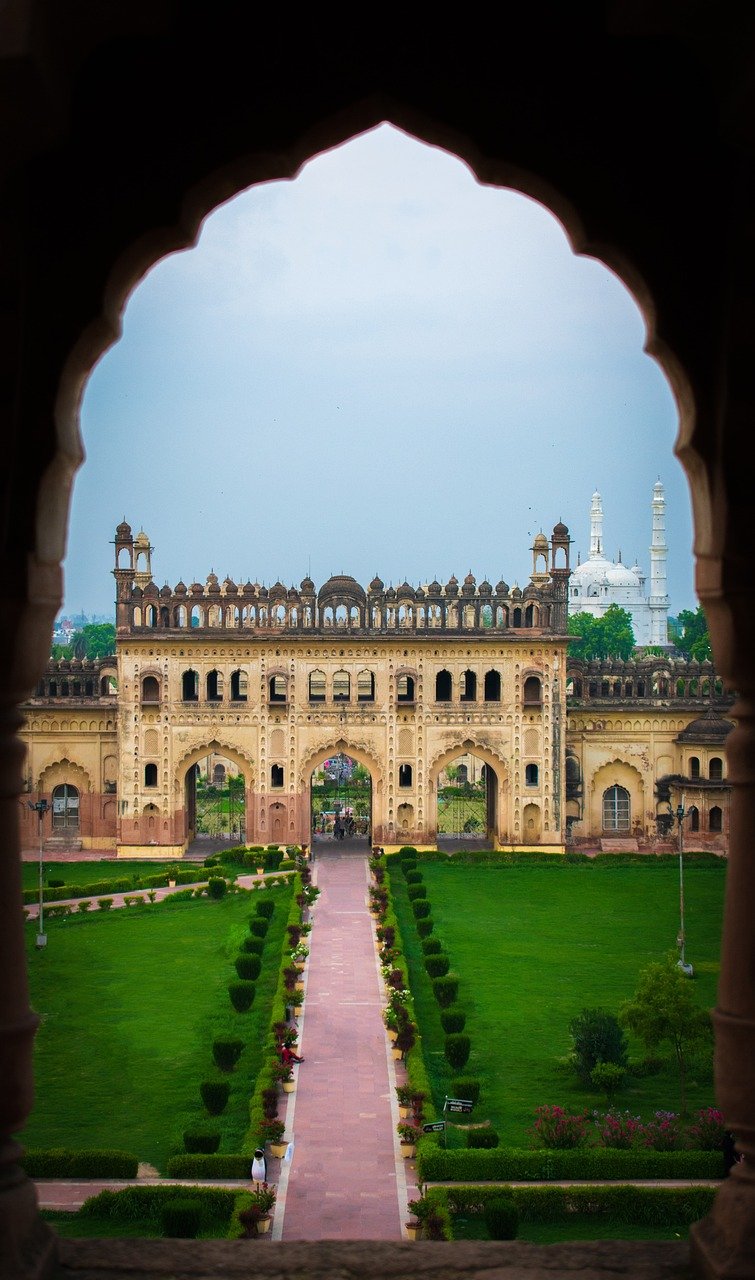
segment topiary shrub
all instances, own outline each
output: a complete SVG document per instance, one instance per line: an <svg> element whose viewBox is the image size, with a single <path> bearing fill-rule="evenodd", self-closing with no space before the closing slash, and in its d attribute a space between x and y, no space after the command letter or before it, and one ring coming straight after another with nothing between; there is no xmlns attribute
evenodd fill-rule
<svg viewBox="0 0 755 1280"><path fill-rule="evenodd" d="M397 857L403 866L408 861L416 861L418 856L418 852L416 848L412 846L403 846L399 849Z"/></svg>
<svg viewBox="0 0 755 1280"><path fill-rule="evenodd" d="M256 914L269 920L274 913L275 905L274 901L270 899L265 898L257 901L256 906Z"/></svg>
<svg viewBox="0 0 755 1280"><path fill-rule="evenodd" d="M423 899L427 899L428 895L426 886L422 884L410 884L407 888L407 894L409 901L413 903Z"/></svg>
<svg viewBox="0 0 755 1280"><path fill-rule="evenodd" d="M584 1084L589 1085L592 1071L598 1063L611 1063L626 1068L628 1056L626 1036L614 1014L600 1008L584 1010L568 1024L573 1040L573 1051L576 1070Z"/></svg>
<svg viewBox="0 0 755 1280"><path fill-rule="evenodd" d="M470 1037L463 1033L453 1033L446 1036L444 1046L444 1051L447 1061L454 1070L465 1066L468 1060L471 1048Z"/></svg>
<svg viewBox="0 0 755 1280"><path fill-rule="evenodd" d="M463 1031L466 1021L466 1015L463 1009L457 1005L441 1010L440 1017L442 1028L446 1034L457 1033Z"/></svg>
<svg viewBox="0 0 755 1280"><path fill-rule="evenodd" d="M467 1076L465 1077L453 1077L451 1084L454 1097L465 1099L476 1105L479 1100L481 1089L481 1083L480 1079L476 1077Z"/></svg>
<svg viewBox="0 0 755 1280"><path fill-rule="evenodd" d="M240 979L251 980L256 980L259 976L261 969L261 960L259 955L245 953L241 953L236 957L235 964L236 971Z"/></svg>
<svg viewBox="0 0 755 1280"><path fill-rule="evenodd" d="M241 980L229 984L228 990L231 1002L236 1010L240 1012L244 1012L251 1008L255 995L256 988L254 982L245 980Z"/></svg>
<svg viewBox="0 0 755 1280"><path fill-rule="evenodd" d="M183 1137L185 1150L189 1153L212 1154L217 1152L220 1142L220 1133L209 1129L196 1129L184 1132Z"/></svg>
<svg viewBox="0 0 755 1280"><path fill-rule="evenodd" d="M429 917L431 907L428 900L426 898L410 902L416 920L420 920Z"/></svg>
<svg viewBox="0 0 755 1280"><path fill-rule="evenodd" d="M63 879L54 878L49 878L48 883L49 887L54 888L60 887L64 886L65 882Z"/></svg>
<svg viewBox="0 0 755 1280"><path fill-rule="evenodd" d="M424 939L432 933L434 927L434 923L431 917L428 916L423 919L416 919L416 925L417 933L420 938Z"/></svg>
<svg viewBox="0 0 755 1280"><path fill-rule="evenodd" d="M252 935L259 938L264 938L267 934L269 925L267 919L263 916L256 916L251 919L249 923L249 928Z"/></svg>
<svg viewBox="0 0 755 1280"><path fill-rule="evenodd" d="M161 1215L162 1233L165 1238L196 1238L199 1230L201 1217L201 1204L196 1200L185 1198L176 1198L166 1202L162 1207Z"/></svg>
<svg viewBox="0 0 755 1280"><path fill-rule="evenodd" d="M421 945L424 955L437 954L442 950L442 944L439 938L430 937L422 940Z"/></svg>
<svg viewBox="0 0 755 1280"><path fill-rule="evenodd" d="M212 899L218 900L222 898L226 895L228 886L224 877L214 877L209 878L208 885L208 896Z"/></svg>
<svg viewBox="0 0 755 1280"><path fill-rule="evenodd" d="M98 910L106 911L112 908L113 898L109 897L100 897L97 901Z"/></svg>
<svg viewBox="0 0 755 1280"><path fill-rule="evenodd" d="M439 953L427 955L425 962L425 967L428 974L431 978L436 978L444 976L449 972L450 966L450 959L447 954Z"/></svg>
<svg viewBox="0 0 755 1280"><path fill-rule="evenodd" d="M261 957L264 947L264 939L250 936L244 939L241 944L241 951L256 955Z"/></svg>
<svg viewBox="0 0 755 1280"><path fill-rule="evenodd" d="M215 1063L221 1070L232 1071L244 1048L244 1042L236 1038L218 1038L213 1041L212 1050Z"/></svg>
<svg viewBox="0 0 755 1280"><path fill-rule="evenodd" d="M422 872L415 868L411 868L405 871L405 878L407 885L417 885L423 883L423 877Z"/></svg>
<svg viewBox="0 0 755 1280"><path fill-rule="evenodd" d="M201 1097L208 1112L213 1115L221 1115L227 1104L231 1085L225 1081L205 1081L200 1084Z"/></svg>
<svg viewBox="0 0 755 1280"><path fill-rule="evenodd" d="M499 1197L488 1201L485 1206L484 1213L485 1223L491 1240L515 1240L518 1232L519 1216L517 1207L512 1197Z"/></svg>
<svg viewBox="0 0 755 1280"><path fill-rule="evenodd" d="M484 1128L467 1130L467 1147L473 1149L491 1149L499 1146L499 1134L492 1128L486 1127Z"/></svg>
<svg viewBox="0 0 755 1280"><path fill-rule="evenodd" d="M450 975L447 975L433 979L432 984L434 994L437 1002L441 1008L447 1008L454 1003L458 995L458 987L459 983L458 978Z"/></svg>

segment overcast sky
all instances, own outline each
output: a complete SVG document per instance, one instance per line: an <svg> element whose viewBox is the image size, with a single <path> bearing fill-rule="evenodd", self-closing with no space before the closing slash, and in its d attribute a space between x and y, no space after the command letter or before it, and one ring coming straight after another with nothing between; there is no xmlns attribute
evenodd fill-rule
<svg viewBox="0 0 755 1280"><path fill-rule="evenodd" d="M666 487L671 608L693 607L690 505L686 480L671 451L678 423L672 395L658 366L642 352L645 325L628 291L603 265L573 255L561 226L547 210L515 193L480 186L461 162L385 126L309 163L296 180L253 187L208 218L196 248L161 261L128 301L122 338L94 370L85 397L81 421L88 458L76 481L66 563L66 611L109 612L114 598L112 538L122 517L152 539L155 582L204 581L209 571L241 581L298 583L309 572L318 586L333 573L350 573L365 585L376 573L393 585L466 575L527 583L532 537L563 518L583 559L589 550L589 505L596 486L604 497L606 554L649 567L651 490L659 475Z"/></svg>

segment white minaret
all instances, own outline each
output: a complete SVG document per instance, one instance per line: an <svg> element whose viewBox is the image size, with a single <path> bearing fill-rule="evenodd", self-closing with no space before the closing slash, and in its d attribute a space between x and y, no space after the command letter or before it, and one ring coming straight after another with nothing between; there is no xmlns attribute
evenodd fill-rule
<svg viewBox="0 0 755 1280"><path fill-rule="evenodd" d="M592 496L590 515L590 559L602 558L603 554L603 512L601 495L596 490Z"/></svg>
<svg viewBox="0 0 755 1280"><path fill-rule="evenodd" d="M667 548L665 536L665 492L660 479L654 485L652 503L652 537L650 551L650 594L648 602L651 613L650 644L667 646L669 642L667 630L668 610L669 604L667 592Z"/></svg>

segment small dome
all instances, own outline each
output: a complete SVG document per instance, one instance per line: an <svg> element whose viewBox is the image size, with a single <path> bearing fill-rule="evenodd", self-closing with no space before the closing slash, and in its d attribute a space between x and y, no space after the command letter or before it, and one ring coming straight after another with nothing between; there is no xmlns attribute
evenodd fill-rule
<svg viewBox="0 0 755 1280"><path fill-rule="evenodd" d="M396 593L395 589L390 585L385 592L385 596L386 600L394 600L396 597Z"/></svg>
<svg viewBox="0 0 755 1280"><path fill-rule="evenodd" d="M286 589L279 579L270 589L270 597L278 599L286 596Z"/></svg>
<svg viewBox="0 0 755 1280"><path fill-rule="evenodd" d="M258 594L261 599L267 599L269 595L268 589L264 586L260 586L259 589Z"/></svg>
<svg viewBox="0 0 755 1280"><path fill-rule="evenodd" d="M511 597L514 599L522 599L522 592L519 586L515 583L511 590Z"/></svg>
<svg viewBox="0 0 755 1280"><path fill-rule="evenodd" d="M474 575L470 572L465 576L464 583L465 586L474 586L476 583L476 579Z"/></svg>
<svg viewBox="0 0 755 1280"><path fill-rule="evenodd" d="M132 532L131 527L125 520L119 524L116 529L116 538L119 540L125 540L129 538Z"/></svg>
<svg viewBox="0 0 755 1280"><path fill-rule="evenodd" d="M318 604L333 598L354 601L364 605L366 599L364 590L354 578L348 575L333 575L320 589L318 596Z"/></svg>
<svg viewBox="0 0 755 1280"><path fill-rule="evenodd" d="M196 582L191 585L190 589L189 589L192 595L204 595L204 588L202 584Z"/></svg>
<svg viewBox="0 0 755 1280"><path fill-rule="evenodd" d="M480 595L488 596L492 594L492 588L490 583L485 579L479 586L478 590Z"/></svg>
<svg viewBox="0 0 755 1280"><path fill-rule="evenodd" d="M547 551L548 547L548 540L542 531L536 535L533 544L533 549Z"/></svg>
<svg viewBox="0 0 755 1280"><path fill-rule="evenodd" d="M396 593L397 597L414 599L415 595L414 589L405 581L404 583L399 586Z"/></svg>
<svg viewBox="0 0 755 1280"><path fill-rule="evenodd" d="M680 743L710 744L721 747L728 735L735 726L733 722L724 718L720 713L713 708L709 708L704 716L691 722L677 737L676 741Z"/></svg>
<svg viewBox="0 0 755 1280"><path fill-rule="evenodd" d="M567 526L560 520L555 526L554 524L553 533L554 537L560 538L568 536L569 531Z"/></svg>
<svg viewBox="0 0 755 1280"><path fill-rule="evenodd" d="M145 531L142 528L136 536L134 540L134 546L149 547L149 538Z"/></svg>
<svg viewBox="0 0 755 1280"><path fill-rule="evenodd" d="M176 585L174 589L174 594L178 596L185 596L187 592L187 588L185 583L183 581L179 581Z"/></svg>
<svg viewBox="0 0 755 1280"><path fill-rule="evenodd" d="M620 563L613 566L605 572L605 581L608 585L616 587L628 587L638 589L640 585L637 576L622 564Z"/></svg>
<svg viewBox="0 0 755 1280"><path fill-rule="evenodd" d="M380 592L384 590L384 584L380 577L376 575L369 585L369 590L373 592Z"/></svg>
<svg viewBox="0 0 755 1280"><path fill-rule="evenodd" d="M206 581L206 585L208 592L215 594L219 594L220 588L218 579L214 572L210 572Z"/></svg>
<svg viewBox="0 0 755 1280"><path fill-rule="evenodd" d="M300 584L301 592L310 593L314 590L314 582L307 574Z"/></svg>
<svg viewBox="0 0 755 1280"><path fill-rule="evenodd" d="M297 602L301 599L298 591L294 587L288 588L287 595L287 599Z"/></svg>
<svg viewBox="0 0 755 1280"><path fill-rule="evenodd" d="M159 593L160 597L165 598L169 598L171 595L171 590L169 585L166 582L160 589Z"/></svg>
<svg viewBox="0 0 755 1280"><path fill-rule="evenodd" d="M254 597L256 594L256 590L255 585L248 581L247 581L243 588L243 592L244 596L249 597Z"/></svg>
<svg viewBox="0 0 755 1280"><path fill-rule="evenodd" d="M223 587L225 591L226 595L233 595L237 593L237 587L234 581L227 576L223 583Z"/></svg>
<svg viewBox="0 0 755 1280"><path fill-rule="evenodd" d="M495 589L497 594L502 595L507 595L509 591L509 587L505 580L501 579L497 584Z"/></svg>
<svg viewBox="0 0 755 1280"><path fill-rule="evenodd" d="M429 595L439 595L442 589L440 584L435 578L429 585L427 589Z"/></svg>
<svg viewBox="0 0 755 1280"><path fill-rule="evenodd" d="M159 595L159 591L152 579L144 586L144 596L155 597Z"/></svg>

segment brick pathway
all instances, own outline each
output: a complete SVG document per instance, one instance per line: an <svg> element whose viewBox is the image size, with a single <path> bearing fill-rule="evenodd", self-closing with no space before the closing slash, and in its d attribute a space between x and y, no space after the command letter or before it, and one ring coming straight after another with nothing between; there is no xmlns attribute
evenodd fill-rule
<svg viewBox="0 0 755 1280"><path fill-rule="evenodd" d="M287 1135L295 1138L292 1163L282 1165L272 1237L293 1240L348 1239L401 1240L406 1212L406 1163L399 1153L396 1130L395 1074L381 1015L384 1002L371 918L367 908L367 871L365 854L346 851L318 851L313 873L321 892L315 908L300 1045L305 1062L297 1068L297 1090L289 1096Z"/></svg>

